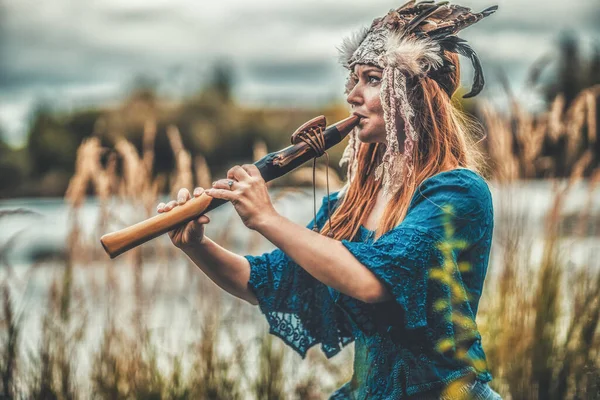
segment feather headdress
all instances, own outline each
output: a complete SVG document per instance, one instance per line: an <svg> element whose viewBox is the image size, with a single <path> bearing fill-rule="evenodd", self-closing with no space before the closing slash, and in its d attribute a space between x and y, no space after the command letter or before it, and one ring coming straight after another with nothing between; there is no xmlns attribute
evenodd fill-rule
<svg viewBox="0 0 600 400"><path fill-rule="evenodd" d="M386 194L396 191L402 183L404 176L409 177L413 171L413 153L418 136L413 127L412 119L414 114L407 95L407 77L417 77L428 76L433 79L455 67L443 55L444 51L456 53L470 58L475 71L473 84L470 92L462 97L473 97L481 91L484 85L484 79L481 64L476 54L466 41L456 36L459 31L481 20L497 10L497 6L490 7L478 13L472 12L469 8L444 2L435 3L430 0L417 2L413 0L373 21L369 29L364 28L343 41L339 48L341 64L351 72L355 64L369 64L383 69L381 90L380 94L386 128L386 150L381 164L376 171L376 179L383 178L383 187ZM355 131L351 134L348 146L344 152L340 165L348 162L348 179L352 180L356 167L358 144ZM402 118L406 135L403 152L400 152L396 127L396 118ZM356 82L349 75L346 87L346 95L351 91Z"/></svg>

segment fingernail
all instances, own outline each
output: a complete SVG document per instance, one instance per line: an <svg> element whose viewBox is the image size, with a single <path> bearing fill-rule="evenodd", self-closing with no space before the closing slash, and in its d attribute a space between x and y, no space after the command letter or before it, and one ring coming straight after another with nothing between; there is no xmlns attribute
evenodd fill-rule
<svg viewBox="0 0 600 400"><path fill-rule="evenodd" d="M179 197L178 199L178 203L180 203L180 204L184 202L186 200L182 197Z"/></svg>

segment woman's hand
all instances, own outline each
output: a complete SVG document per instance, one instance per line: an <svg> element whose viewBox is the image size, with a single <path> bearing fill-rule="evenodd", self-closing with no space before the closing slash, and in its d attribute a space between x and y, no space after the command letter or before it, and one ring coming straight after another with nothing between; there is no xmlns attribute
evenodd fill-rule
<svg viewBox="0 0 600 400"><path fill-rule="evenodd" d="M205 215L203 215L185 224L180 225L168 233L173 244L177 247L181 249L195 245L201 244L204 238L204 225L209 223L210 219ZM190 193L187 188L183 188L178 191L177 201L174 200L167 203L160 203L157 207L157 212L162 213L170 211L176 206L185 204L191 198ZM204 189L200 187L196 187L193 192L193 197L199 197L204 191Z"/></svg>
<svg viewBox="0 0 600 400"><path fill-rule="evenodd" d="M251 164L247 164L240 166L236 165L227 172L227 179L222 179L213 183L213 188L205 190L205 193L211 197L218 198L230 201L241 218L246 227L255 230L263 223L272 217L278 215L272 204L266 184L257 167ZM227 182L232 182L231 187Z"/></svg>

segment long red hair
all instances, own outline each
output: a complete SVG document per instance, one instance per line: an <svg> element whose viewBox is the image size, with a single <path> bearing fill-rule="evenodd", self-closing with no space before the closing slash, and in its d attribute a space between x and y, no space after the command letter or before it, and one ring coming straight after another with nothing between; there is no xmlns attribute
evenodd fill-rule
<svg viewBox="0 0 600 400"><path fill-rule="evenodd" d="M376 231L376 238L394 228L404 219L411 199L417 187L426 179L438 173L460 167L470 169L481 174L486 166L482 153L477 144L475 134L481 132L480 126L470 119L453 104L452 95L460 85L460 72L457 55L448 52L444 55L456 66L455 70L438 79L440 83L428 76L408 85L408 99L414 111L413 125L419 137L415 147L414 162L414 170L412 176L404 181L399 190L393 194L386 205ZM378 193L382 186L381 180L375 181L375 169L380 163L386 146L382 143L361 143L357 155L358 168L354 178L347 189L342 201L331 217L331 224L335 239L352 239L371 213L375 205ZM329 225L327 222L321 231L322 235L329 233Z"/></svg>

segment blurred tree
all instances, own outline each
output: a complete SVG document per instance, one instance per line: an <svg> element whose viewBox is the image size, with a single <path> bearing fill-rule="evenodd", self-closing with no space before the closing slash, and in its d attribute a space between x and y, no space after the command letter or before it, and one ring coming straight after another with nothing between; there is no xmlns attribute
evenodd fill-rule
<svg viewBox="0 0 600 400"><path fill-rule="evenodd" d="M0 196L5 193L7 193L17 188L22 178L22 172L18 166L12 160L13 151L5 142L0 139Z"/></svg>
<svg viewBox="0 0 600 400"><path fill-rule="evenodd" d="M591 82L594 83L600 83L600 43L596 43L594 47L589 69Z"/></svg>
<svg viewBox="0 0 600 400"><path fill-rule="evenodd" d="M573 32L564 32L560 38L558 64L554 78L542 90L549 105L559 95L564 96L563 111L568 108L582 90L600 84L600 47L596 44L589 59L582 55L579 42ZM592 142L591 138L597 136L588 131L588 127L581 129L580 154L590 147L593 153L593 160L586 170L586 175L592 171L596 166L600 165L600 141L596 140ZM543 153L557 158L559 173L566 174L569 168L566 164L565 155L565 143L566 137L562 137L558 142L553 144L545 140ZM597 127L600 122L600 104L596 104L595 114Z"/></svg>
<svg viewBox="0 0 600 400"><path fill-rule="evenodd" d="M216 63L213 69L213 76L207 87L207 90L210 94L218 96L218 99L225 103L229 103L232 99L232 90L234 83L234 72L232 66L228 62L221 60Z"/></svg>
<svg viewBox="0 0 600 400"><path fill-rule="evenodd" d="M139 74L133 78L128 90L128 96L132 98L136 98L142 100L147 100L152 101L156 99L156 93L158 89L159 83L157 79L145 74Z"/></svg>
<svg viewBox="0 0 600 400"><path fill-rule="evenodd" d="M27 149L14 149L1 139L2 135L0 130L0 197L8 197L22 193L23 186L26 176L29 171Z"/></svg>
<svg viewBox="0 0 600 400"><path fill-rule="evenodd" d="M554 77L542 90L548 103L552 102L558 94L562 94L565 98L565 108L568 107L580 91L584 89L600 83L600 47L596 46L593 51L592 56L588 59L582 56L579 43L574 33L570 32L563 32L559 40L558 63Z"/></svg>
<svg viewBox="0 0 600 400"><path fill-rule="evenodd" d="M29 162L28 172L21 168L22 176L26 171L30 186L25 192L35 192L38 188L48 195L61 195L74 171L76 151L84 138L88 137L93 133L95 124L101 114L98 110L83 110L78 112L61 115L53 111L46 104L39 104L34 111L26 148L27 158ZM36 189L36 184L43 185Z"/></svg>
<svg viewBox="0 0 600 400"><path fill-rule="evenodd" d="M577 37L571 32L563 32L559 38L557 51L553 54L544 55L530 67L526 84L528 90L536 89L546 101L547 109L540 113L529 116L538 128L546 129L542 139L536 162L547 166L537 171L536 178L543 178L548 172L548 165L552 165L552 174L561 177L570 176L578 161L587 151L591 152L592 158L582 172L582 176L589 176L596 167L600 165L600 141L596 140L596 132L599 121L600 103L595 101L594 91L587 91L588 101L582 92L600 83L600 49L597 45L589 55L582 51ZM524 118L528 113L511 88L507 76L501 73L498 78L510 100L510 130L513 137L511 150L517 159L524 160L524 147L532 142L524 137L531 134L532 125L527 125ZM553 68L550 74L541 74L551 63ZM521 168L531 168L521 163ZM552 119L549 127L547 118ZM484 143L489 147L489 141Z"/></svg>
<svg viewBox="0 0 600 400"><path fill-rule="evenodd" d="M35 177L39 177L53 169L57 168L66 171L72 171L74 167L75 156L78 142L72 133L68 131L58 117L51 112L46 106L40 104L34 112L33 121L28 136L27 146L32 163L32 173Z"/></svg>

